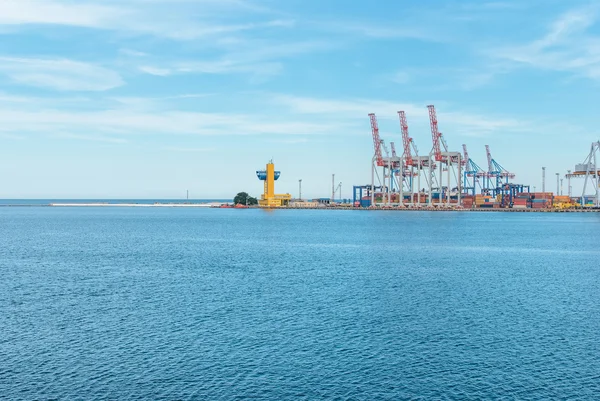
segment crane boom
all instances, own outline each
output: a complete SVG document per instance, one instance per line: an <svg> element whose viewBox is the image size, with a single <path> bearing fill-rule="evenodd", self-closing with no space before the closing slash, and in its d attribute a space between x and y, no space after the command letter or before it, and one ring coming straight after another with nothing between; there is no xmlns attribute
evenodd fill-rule
<svg viewBox="0 0 600 401"><path fill-rule="evenodd" d="M398 111L400 121L401 129L403 140L403 155L406 167L413 165L413 160L411 150L411 145L412 139L409 135L408 127L407 122L406 115L404 111Z"/></svg>
<svg viewBox="0 0 600 401"><path fill-rule="evenodd" d="M391 151L392 153L392 157L397 157L396 149L395 148L395 144L394 142L390 142Z"/></svg>
<svg viewBox="0 0 600 401"><path fill-rule="evenodd" d="M385 157L388 158L390 157L390 154L386 144L384 140L380 140L380 145L381 145L380 149L382 148L385 153Z"/></svg>
<svg viewBox="0 0 600 401"><path fill-rule="evenodd" d="M436 162L442 161L442 156L440 146L440 134L438 130L438 123L435 109L435 105L428 105L431 129L433 145L433 150L435 157Z"/></svg>
<svg viewBox="0 0 600 401"><path fill-rule="evenodd" d="M463 166L467 164L469 159L466 143L461 146L463 147L464 159L462 161Z"/></svg>
<svg viewBox="0 0 600 401"><path fill-rule="evenodd" d="M381 150L381 140L379 134L379 130L378 126L377 119L374 113L369 114L370 119L374 144L375 158L378 166L383 166L384 163Z"/></svg>
<svg viewBox="0 0 600 401"><path fill-rule="evenodd" d="M489 145L485 145L486 149L487 158L488 162L488 173L492 174L494 173L493 168L492 158L490 150Z"/></svg>

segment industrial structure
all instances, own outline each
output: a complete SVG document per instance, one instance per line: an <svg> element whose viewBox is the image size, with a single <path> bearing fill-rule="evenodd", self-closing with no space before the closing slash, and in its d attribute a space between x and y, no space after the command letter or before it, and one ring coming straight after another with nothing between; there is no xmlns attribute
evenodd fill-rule
<svg viewBox="0 0 600 401"><path fill-rule="evenodd" d="M467 149L467 145L463 143L463 163L464 167L463 186L463 191L465 195L475 196L477 193L477 188L479 188L479 193L487 193L489 188L488 185L488 174L477 164L470 158Z"/></svg>
<svg viewBox="0 0 600 401"><path fill-rule="evenodd" d="M462 183L463 179L462 174L463 163L461 152L451 151L438 127L437 117L434 105L429 105L428 109L432 139L432 148L428 154L421 156L412 138L410 137L406 115L405 111L398 111L403 144L403 154L398 157L394 142L390 142L391 152L389 152L385 142L380 135L378 122L374 113L369 114L374 151L371 163L371 184L355 187L354 192L354 201L361 200L366 196L370 201L370 205L429 206L449 206L453 204L460 204L463 193Z"/></svg>
<svg viewBox="0 0 600 401"><path fill-rule="evenodd" d="M302 179L298 180L299 188L299 199L291 202L291 194L275 194L275 182L280 176L271 160L264 169L256 172L258 178L264 182L264 193L259 201L260 207L345 207L399 209L482 209L486 208L501 209L587 209L600 208L600 141L592 143L589 153L582 164L577 164L573 172L569 170L567 175L567 196L563 195L562 178L556 173L556 193L546 191L546 167L542 167L542 192L530 191L530 186L513 182L516 175L501 164L493 157L489 145L485 145L487 168L483 168L470 157L466 144L462 144L462 152L451 150L440 130L435 106L427 106L431 139L431 147L428 153L420 154L410 132L405 111L398 111L402 141L402 154L397 154L395 141L386 142L382 137L376 115L368 113L373 143L373 153L371 159L371 184L354 186L352 203L342 199L342 183L336 181L334 173L331 177L331 197L314 199L310 205L302 200ZM581 197L572 198L571 179L577 177L585 178ZM593 194L588 196L591 187Z"/></svg>
<svg viewBox="0 0 600 401"><path fill-rule="evenodd" d="M265 170L256 171L257 179L264 181L264 192L258 202L260 207L276 207L287 206L292 198L291 194L275 194L275 182L280 176L280 171L275 171L274 162L271 160L266 166Z"/></svg>
<svg viewBox="0 0 600 401"><path fill-rule="evenodd" d="M571 190L570 178L584 178L584 183L581 197L579 197L579 204L583 206L588 205L592 205L596 207L600 207L600 166L598 163L600 160L600 141L592 142L589 154L581 164L577 164L573 172L569 171L567 175L569 191ZM591 185L594 192L593 197L586 194L589 185Z"/></svg>
<svg viewBox="0 0 600 401"><path fill-rule="evenodd" d="M488 175L487 173L488 183L487 187L491 192L495 196L502 192L504 184L508 184L510 179L514 178L515 174L509 172L503 167L492 157L489 145L485 145L487 158L488 162Z"/></svg>
<svg viewBox="0 0 600 401"><path fill-rule="evenodd" d="M567 195L563 195L562 181L558 175L556 193L546 192L546 167L542 168L542 192L531 192L529 185L514 183L515 174L506 168L493 157L489 145L485 145L487 168L483 168L470 157L466 145L462 144L462 152L452 151L439 129L436 111L433 105L427 106L432 140L429 154L420 155L413 139L410 135L406 113L398 110L403 148L402 154L398 156L394 140L389 142L391 153L381 135L375 113L368 114L373 142L373 155L371 161L371 184L353 186L353 204L357 207L386 208L469 208L544 209L553 208L564 209L591 206L600 207L600 141L593 143L589 154L584 163L577 165L574 172L569 171L567 175ZM577 199L571 197L571 181L572 177L585 177L583 195ZM595 195L585 195L591 185ZM332 181L332 199L337 189Z"/></svg>

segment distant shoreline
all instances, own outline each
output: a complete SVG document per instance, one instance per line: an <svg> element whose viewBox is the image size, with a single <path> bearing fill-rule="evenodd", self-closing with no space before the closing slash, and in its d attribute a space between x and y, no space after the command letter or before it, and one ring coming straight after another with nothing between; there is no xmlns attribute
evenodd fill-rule
<svg viewBox="0 0 600 401"><path fill-rule="evenodd" d="M599 213L600 209L593 208L571 209L538 209L528 208L520 209L498 208L472 208L438 207L419 207L389 208L380 207L372 208L350 207L281 207L267 208L252 206L248 209L290 210L335 210L374 211L372 210L395 212L393 211L416 212L502 212L529 213L580 213L584 212ZM0 207L57 207L61 208L78 207L141 207L146 208L150 207L185 208L223 208L232 209L234 205L230 202L220 202L198 203L185 202L177 203L163 203L159 202L151 203L125 203L91 202L81 203L74 202L64 203L53 203L25 204L0 204Z"/></svg>
<svg viewBox="0 0 600 401"><path fill-rule="evenodd" d="M51 203L47 206L54 207L205 207L218 207L224 203Z"/></svg>

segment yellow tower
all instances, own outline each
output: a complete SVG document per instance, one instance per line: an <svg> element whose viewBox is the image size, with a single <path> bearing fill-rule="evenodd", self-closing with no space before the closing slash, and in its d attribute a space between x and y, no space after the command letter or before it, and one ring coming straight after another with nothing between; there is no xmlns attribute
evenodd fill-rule
<svg viewBox="0 0 600 401"><path fill-rule="evenodd" d="M291 194L275 194L274 191L275 181L280 177L280 172L275 170L272 160L266 165L266 170L261 170L256 172L258 179L264 181L264 192L259 201L259 206L266 207L276 207L287 206L291 198Z"/></svg>

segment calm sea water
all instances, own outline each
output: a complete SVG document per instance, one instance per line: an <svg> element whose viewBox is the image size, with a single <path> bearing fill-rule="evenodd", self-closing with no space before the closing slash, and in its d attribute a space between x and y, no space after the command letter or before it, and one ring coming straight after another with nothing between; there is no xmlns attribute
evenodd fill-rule
<svg viewBox="0 0 600 401"><path fill-rule="evenodd" d="M0 199L0 206L10 206L14 205L23 206L46 206L52 203L65 203L69 204L78 203L90 203L131 204L152 204L157 202L160 203L207 203L214 202L231 203L233 199L152 199Z"/></svg>
<svg viewBox="0 0 600 401"><path fill-rule="evenodd" d="M552 214L335 211L129 208L29 208L0 208L0 399L35 399L203 399L596 399L600 398L600 214Z"/></svg>

